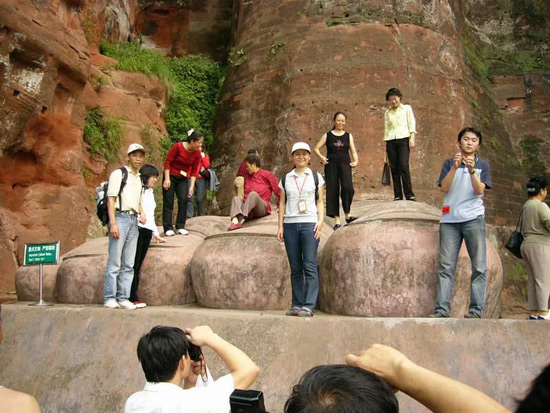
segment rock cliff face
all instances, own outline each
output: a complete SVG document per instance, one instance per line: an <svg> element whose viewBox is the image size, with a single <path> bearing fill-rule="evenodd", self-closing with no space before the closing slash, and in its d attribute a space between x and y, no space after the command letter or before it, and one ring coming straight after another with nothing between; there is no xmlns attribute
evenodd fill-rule
<svg viewBox="0 0 550 413"><path fill-rule="evenodd" d="M491 10L501 3L493 1L404 1L394 2L372 1L323 1L315 2L291 0L280 2L238 2L234 48L218 115L214 158L224 174L219 199L222 208L228 207L234 171L249 147L258 146L267 167L279 174L289 166L288 155L291 144L299 139L315 144L323 133L331 128L333 112L341 110L348 114L347 129L354 135L360 161L355 173L356 198L390 198L390 192L379 184L384 148L382 140L385 105L384 96L389 87L399 87L404 94L404 102L411 104L416 114L418 131L417 146L411 153L412 184L419 199L438 206L442 197L435 184L443 161L456 151L457 134L464 126L475 125L485 133L482 153L492 164L494 181L493 190L487 194L489 220L500 225L512 222L523 199L522 188L525 176L506 125L512 125L510 117L495 103L493 88L486 77L482 79L476 69L475 53L467 39L488 39L486 32L493 26L478 27L473 22L477 16L486 18L485 9ZM316 159L313 166L321 168ZM507 5L513 8L519 1ZM517 44L512 37L509 44Z"/></svg>

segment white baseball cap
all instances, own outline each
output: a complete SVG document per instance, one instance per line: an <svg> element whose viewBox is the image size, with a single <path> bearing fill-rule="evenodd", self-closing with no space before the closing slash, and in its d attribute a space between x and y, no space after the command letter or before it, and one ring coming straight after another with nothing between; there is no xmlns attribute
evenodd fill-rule
<svg viewBox="0 0 550 413"><path fill-rule="evenodd" d="M141 151L145 154L146 152L143 146L137 143L134 143L129 145L127 152L128 155L136 151Z"/></svg>
<svg viewBox="0 0 550 413"><path fill-rule="evenodd" d="M296 151L302 149L308 151L311 155L311 150L309 144L304 142L298 142L294 144L292 148L291 153L292 154Z"/></svg>

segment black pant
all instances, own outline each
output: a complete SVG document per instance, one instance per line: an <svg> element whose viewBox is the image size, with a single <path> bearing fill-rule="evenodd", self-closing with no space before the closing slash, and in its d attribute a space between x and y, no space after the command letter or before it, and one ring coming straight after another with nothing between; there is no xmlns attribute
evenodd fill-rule
<svg viewBox="0 0 550 413"><path fill-rule="evenodd" d="M137 244L135 260L134 265L134 275L131 287L130 295L129 300L133 302L140 300L137 293L139 285L139 278L141 267L150 245L152 237L152 231L146 228L138 227L139 233Z"/></svg>
<svg viewBox="0 0 550 413"><path fill-rule="evenodd" d="M188 196L189 184L189 180L184 177L180 177L170 176L171 184L170 188L166 191L163 187L163 227L165 232L169 230L174 230L173 225L174 194L176 195L178 200L178 210L176 220L176 230L185 228L187 213L187 204L189 200Z"/></svg>
<svg viewBox="0 0 550 413"><path fill-rule="evenodd" d="M409 138L404 138L402 139L398 139L386 141L386 149L391 169L394 193L394 197L397 199L403 199L403 192L407 200L415 197L412 188L409 165L409 157L410 153L409 142Z"/></svg>
<svg viewBox="0 0 550 413"><path fill-rule="evenodd" d="M332 161L329 160L329 162L325 167L326 193L326 215L330 217L339 216L339 196L341 197L343 210L346 214L350 212L352 200L354 195L351 166L348 163Z"/></svg>

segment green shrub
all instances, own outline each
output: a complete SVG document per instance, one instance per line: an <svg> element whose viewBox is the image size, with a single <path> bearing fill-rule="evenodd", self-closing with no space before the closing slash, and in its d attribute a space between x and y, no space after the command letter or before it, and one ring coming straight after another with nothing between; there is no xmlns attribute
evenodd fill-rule
<svg viewBox="0 0 550 413"><path fill-rule="evenodd" d="M120 119L106 116L98 107L90 109L86 114L83 135L84 141L90 145L92 155L96 157L103 157L110 162L117 160L118 150L122 142L123 133Z"/></svg>
<svg viewBox="0 0 550 413"><path fill-rule="evenodd" d="M169 137L168 148L171 143L179 141L187 137L187 131L192 128L202 132L205 137L205 146L209 146L214 142L213 129L213 124L218 102L218 98L225 74L224 69L211 60L202 56L187 56L180 58L170 58L151 50L142 49L138 44L124 44L114 45L103 42L101 46L102 53L118 60L115 69L124 71L144 73L151 76L157 76L169 86L169 98L166 110L166 121Z"/></svg>

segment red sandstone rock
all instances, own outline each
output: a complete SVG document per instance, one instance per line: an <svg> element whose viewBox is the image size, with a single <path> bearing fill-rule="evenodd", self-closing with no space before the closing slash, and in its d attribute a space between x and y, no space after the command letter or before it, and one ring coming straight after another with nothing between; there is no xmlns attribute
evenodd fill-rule
<svg viewBox="0 0 550 413"><path fill-rule="evenodd" d="M225 231L216 235L208 236L198 248L190 264L190 270L199 305L210 308L243 309L252 310L287 309L291 303L290 270L284 244L277 242L277 216L273 215L247 222L241 229L229 232ZM327 224L323 230L319 251L320 256L327 239L333 231ZM225 227L229 226L229 219L225 217Z"/></svg>
<svg viewBox="0 0 550 413"><path fill-rule="evenodd" d="M404 201L378 204L367 209L357 221L336 231L331 237L325 247L320 265L321 281L320 309L333 314L378 317L413 317L426 316L433 311L437 292L437 271L439 263L439 211L425 204ZM499 317L498 303L503 281L503 271L499 256L491 243L487 241L487 258L488 266L485 317ZM452 317L460 317L468 313L470 278L471 272L467 252L463 245L458 260L452 303Z"/></svg>

